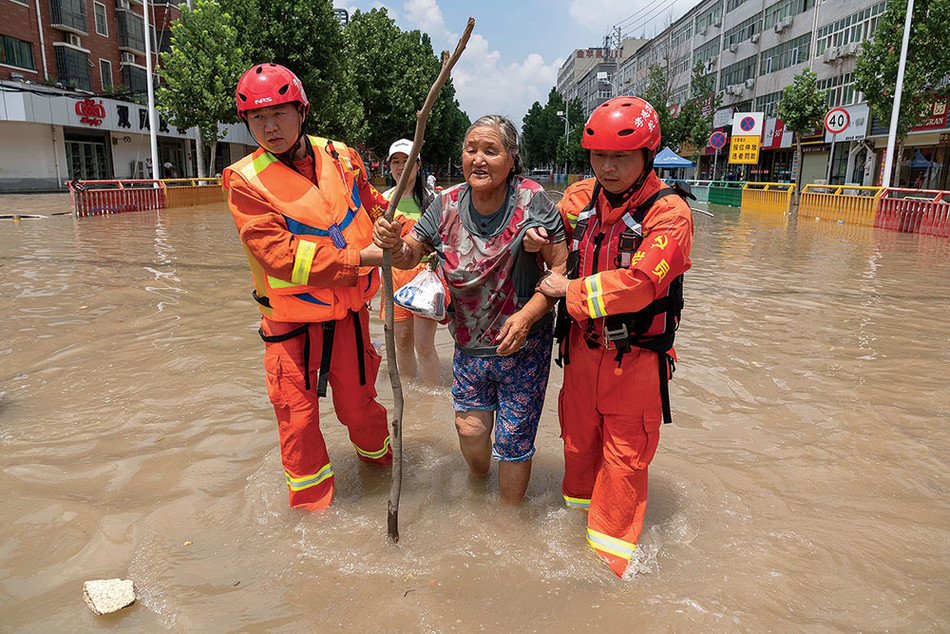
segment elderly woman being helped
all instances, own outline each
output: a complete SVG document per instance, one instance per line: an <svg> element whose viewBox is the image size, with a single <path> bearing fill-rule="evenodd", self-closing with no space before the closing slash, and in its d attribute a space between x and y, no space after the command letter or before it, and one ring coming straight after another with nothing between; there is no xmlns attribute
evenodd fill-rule
<svg viewBox="0 0 950 634"><path fill-rule="evenodd" d="M518 151L517 131L509 120L496 114L480 118L466 131L462 154L463 170L466 182L443 191L434 201L403 240L398 223L379 219L373 236L377 246L393 249L396 266L411 269L427 252L436 251L455 311L449 316L449 328L456 342L453 364L453 397L460 447L474 477L487 476L493 457L499 461L499 485L502 501L515 505L522 499L529 482L534 445L549 372L553 333L552 300L533 291L543 271L536 254L527 253L521 245L526 231L531 227L543 228L552 239L540 252L549 269L564 263L567 252L560 215L539 184L522 177L523 163Z"/></svg>

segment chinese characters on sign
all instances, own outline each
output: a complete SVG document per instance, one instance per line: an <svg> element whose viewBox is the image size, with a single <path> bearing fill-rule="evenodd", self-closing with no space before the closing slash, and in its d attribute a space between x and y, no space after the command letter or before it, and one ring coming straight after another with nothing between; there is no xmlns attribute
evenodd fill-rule
<svg viewBox="0 0 950 634"><path fill-rule="evenodd" d="M760 144L760 138L757 136L733 136L731 141L729 159L729 163L740 164L754 164L758 163Z"/></svg>

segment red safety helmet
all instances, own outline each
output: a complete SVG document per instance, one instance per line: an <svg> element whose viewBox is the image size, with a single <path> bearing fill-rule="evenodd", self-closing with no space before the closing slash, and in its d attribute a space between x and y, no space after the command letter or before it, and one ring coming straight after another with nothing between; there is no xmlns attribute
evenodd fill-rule
<svg viewBox="0 0 950 634"><path fill-rule="evenodd" d="M654 154L659 148L661 137L658 115L654 108L647 102L639 97L619 96L609 100L594 109L585 125L582 140L582 147L589 150L620 151L643 149Z"/></svg>
<svg viewBox="0 0 950 634"><path fill-rule="evenodd" d="M237 84L236 93L236 101L238 114L241 119L246 119L247 111L260 108L295 102L302 104L305 118L309 110L309 102L301 82L293 72L282 66L272 63L257 65L246 71Z"/></svg>

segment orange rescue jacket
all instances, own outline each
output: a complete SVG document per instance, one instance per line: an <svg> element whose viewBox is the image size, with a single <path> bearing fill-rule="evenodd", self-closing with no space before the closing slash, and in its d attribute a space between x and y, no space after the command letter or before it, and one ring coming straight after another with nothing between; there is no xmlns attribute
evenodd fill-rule
<svg viewBox="0 0 950 634"><path fill-rule="evenodd" d="M237 224L254 279L254 295L264 315L274 320L300 323L339 320L350 311L360 310L379 288L379 277L376 267L358 267L360 250L372 242L373 220L361 200L360 191L374 190L364 181L358 156L341 143L308 136L314 152L314 164L318 186L261 148L228 167L223 174L223 185L229 190L229 203ZM277 227L269 226L266 238L248 239L248 235L271 220L255 221L256 217L242 207L242 201L253 201L254 207L264 207L270 216L278 214ZM294 254L292 263L281 258L281 251ZM379 211L376 195L368 203ZM235 196L235 190L242 190L242 196Z"/></svg>

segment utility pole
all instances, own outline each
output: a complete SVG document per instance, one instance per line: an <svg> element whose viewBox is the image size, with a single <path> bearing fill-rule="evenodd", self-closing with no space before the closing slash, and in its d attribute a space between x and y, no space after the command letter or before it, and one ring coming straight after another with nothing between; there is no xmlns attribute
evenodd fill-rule
<svg viewBox="0 0 950 634"><path fill-rule="evenodd" d="M902 44L897 77L895 95L893 103L886 152L884 173L881 184L884 188L890 186L894 161L894 153L896 142L896 134L902 96L903 82L913 12L914 0L908 0L904 26Z"/></svg>

